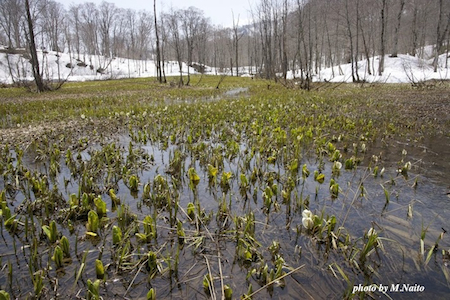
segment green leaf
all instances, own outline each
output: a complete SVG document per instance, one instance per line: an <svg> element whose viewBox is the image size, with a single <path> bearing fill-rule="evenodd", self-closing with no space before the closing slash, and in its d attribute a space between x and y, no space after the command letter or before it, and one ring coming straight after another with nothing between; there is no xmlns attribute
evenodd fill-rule
<svg viewBox="0 0 450 300"><path fill-rule="evenodd" d="M118 226L114 225L112 231L113 229L113 244L116 245L120 243L122 239L122 232L120 228Z"/></svg>
<svg viewBox="0 0 450 300"><path fill-rule="evenodd" d="M97 211L97 214L101 216L105 215L107 211L106 206L106 202L103 201L101 197L102 196L98 196L98 197L94 199L94 203L96 207Z"/></svg>
<svg viewBox="0 0 450 300"><path fill-rule="evenodd" d="M52 259L52 261L53 259L57 268L61 268L63 265L63 252L60 246L56 246L54 252Z"/></svg>
<svg viewBox="0 0 450 300"><path fill-rule="evenodd" d="M210 164L208 164L208 174L209 176L214 178L216 177L218 172L218 168L215 167Z"/></svg>
<svg viewBox="0 0 450 300"><path fill-rule="evenodd" d="M154 288L151 288L147 294L147 300L156 300L156 292Z"/></svg>
<svg viewBox="0 0 450 300"><path fill-rule="evenodd" d="M224 291L225 299L227 300L231 300L232 298L233 291L232 290L230 286L229 285L225 285L224 287Z"/></svg>
<svg viewBox="0 0 450 300"><path fill-rule="evenodd" d="M98 231L99 225L99 218L97 212L93 211L95 210L90 210L88 214L88 221L87 228L89 232L95 233Z"/></svg>
<svg viewBox="0 0 450 300"><path fill-rule="evenodd" d="M190 167L188 171L188 176L190 181L190 185L191 189L193 189L197 186L200 181L200 177L199 176L196 172L194 168Z"/></svg>
<svg viewBox="0 0 450 300"><path fill-rule="evenodd" d="M66 258L70 257L70 245L68 240L66 236L62 236L62 238L60 240L60 245L64 255Z"/></svg>
<svg viewBox="0 0 450 300"><path fill-rule="evenodd" d="M5 291L4 290L0 290L0 300L10 300L10 295Z"/></svg>
<svg viewBox="0 0 450 300"><path fill-rule="evenodd" d="M325 179L325 175L323 173L319 173L321 174L318 174L316 178L315 178L317 182L321 184L323 183Z"/></svg>
<svg viewBox="0 0 450 300"><path fill-rule="evenodd" d="M95 265L97 279L104 279L104 273L105 273L103 264L101 260L97 259L96 258Z"/></svg>

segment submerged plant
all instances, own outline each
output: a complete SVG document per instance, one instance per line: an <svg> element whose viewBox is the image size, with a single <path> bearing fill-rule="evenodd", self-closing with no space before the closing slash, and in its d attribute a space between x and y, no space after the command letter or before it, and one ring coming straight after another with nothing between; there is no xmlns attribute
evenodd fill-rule
<svg viewBox="0 0 450 300"><path fill-rule="evenodd" d="M398 173L401 173L403 176L408 177L408 171L412 170L411 169L411 165L412 167L411 161L410 163L409 161L405 163L402 167L398 169Z"/></svg>
<svg viewBox="0 0 450 300"><path fill-rule="evenodd" d="M95 267L97 279L104 279L105 273L105 272L102 260L96 259L95 262Z"/></svg>
<svg viewBox="0 0 450 300"><path fill-rule="evenodd" d="M71 208L75 208L79 205L79 201L77 195L75 194L71 194L69 197L69 204Z"/></svg>
<svg viewBox="0 0 450 300"><path fill-rule="evenodd" d="M106 215L107 210L106 207L106 202L103 201L100 195L94 199L94 205L95 203L97 213L99 217Z"/></svg>
<svg viewBox="0 0 450 300"><path fill-rule="evenodd" d="M324 182L325 178L325 174L318 172L320 171L315 170L314 173L314 180L321 184Z"/></svg>
<svg viewBox="0 0 450 300"><path fill-rule="evenodd" d="M191 167L191 168L188 169L189 187L194 191L199 183L200 182L200 178L195 169Z"/></svg>
<svg viewBox="0 0 450 300"><path fill-rule="evenodd" d="M70 256L70 246L69 241L66 236L62 236L62 238L60 240L60 246L62 250L63 254L65 258L69 258Z"/></svg>
<svg viewBox="0 0 450 300"><path fill-rule="evenodd" d="M213 185L215 184L218 172L218 168L213 166L214 165L208 164L208 176L209 182L212 186Z"/></svg>
<svg viewBox="0 0 450 300"><path fill-rule="evenodd" d="M150 199L151 197L150 192L151 194L151 187L150 183L146 183L144 186L143 191L143 199Z"/></svg>
<svg viewBox="0 0 450 300"><path fill-rule="evenodd" d="M192 221L195 220L195 209L196 209L194 204L191 202L189 202L187 206L187 214L188 216Z"/></svg>
<svg viewBox="0 0 450 300"><path fill-rule="evenodd" d="M116 245L120 244L122 240L122 232L119 226L114 225L112 229L113 237L113 244Z"/></svg>
<svg viewBox="0 0 450 300"><path fill-rule="evenodd" d="M177 224L177 231L178 241L180 245L184 245L185 239L185 232L183 228L183 225L181 221L178 221Z"/></svg>
<svg viewBox="0 0 450 300"><path fill-rule="evenodd" d="M225 298L227 300L231 300L232 298L233 292L230 286L228 285L224 285L223 289Z"/></svg>
<svg viewBox="0 0 450 300"><path fill-rule="evenodd" d="M157 239L156 225L155 221L153 219L150 215L147 215L144 219L143 221L144 233L136 233L136 237L137 236L142 240L140 241L149 242L153 239Z"/></svg>
<svg viewBox="0 0 450 300"><path fill-rule="evenodd" d="M376 230L372 227L367 231L367 232L364 237L364 242L365 242L359 254L359 259L362 264L364 264L367 260L370 254L374 253L373 252L377 251L378 248L382 248L383 247L380 239Z"/></svg>
<svg viewBox="0 0 450 300"><path fill-rule="evenodd" d="M305 163L302 167L302 176L305 180L308 176L309 178L310 172L306 164Z"/></svg>
<svg viewBox="0 0 450 300"><path fill-rule="evenodd" d="M88 221L86 225L87 230L87 234L93 236L97 236L98 228L99 230L99 218L97 213L93 210L90 210L88 214Z"/></svg>
<svg viewBox="0 0 450 300"><path fill-rule="evenodd" d="M100 291L99 293L100 280L98 279L93 282L89 279L87 281L87 285L88 289L87 291L87 295L86 299L89 300L100 300Z"/></svg>
<svg viewBox="0 0 450 300"><path fill-rule="evenodd" d="M114 190L115 189L110 189L109 191L109 195L111 199L113 205L116 206L120 205L121 203L120 199L117 196Z"/></svg>
<svg viewBox="0 0 450 300"><path fill-rule="evenodd" d="M32 279L33 283L35 297L38 299L39 299L41 295L44 288L43 275L43 271L39 271L34 274L33 275Z"/></svg>
<svg viewBox="0 0 450 300"><path fill-rule="evenodd" d="M63 267L63 259L64 255L62 249L61 250L60 246L56 246L54 252L53 257L52 255L52 260L54 260L55 264L58 269Z"/></svg>
<svg viewBox="0 0 450 300"><path fill-rule="evenodd" d="M48 225L46 225L42 226L42 228L49 241L52 243L56 242L56 241L58 237L58 233L56 225L56 223L53 219L48 227Z"/></svg>
<svg viewBox="0 0 450 300"><path fill-rule="evenodd" d="M210 274L209 273L205 275L204 274L203 281L203 289L206 295L211 295L212 288L211 283L212 285L212 279Z"/></svg>
<svg viewBox="0 0 450 300"><path fill-rule="evenodd" d="M138 192L138 188L139 182L138 177L136 175L132 175L129 179L128 183L129 185L130 191L134 193Z"/></svg>
<svg viewBox="0 0 450 300"><path fill-rule="evenodd" d="M158 270L157 257L156 253L152 251L149 251L147 255L147 268L150 275L150 278L153 278L156 274Z"/></svg>
<svg viewBox="0 0 450 300"><path fill-rule="evenodd" d="M340 188L339 189L339 184L332 178L330 181L330 190L331 196L333 199L338 197Z"/></svg>
<svg viewBox="0 0 450 300"><path fill-rule="evenodd" d="M7 291L1 290L0 291L0 300L10 300L10 296L9 293L5 292Z"/></svg>
<svg viewBox="0 0 450 300"><path fill-rule="evenodd" d="M345 162L345 169L348 170L354 169L356 165L355 160L355 158L353 157L348 158Z"/></svg>
<svg viewBox="0 0 450 300"><path fill-rule="evenodd" d="M223 172L221 178L220 185L223 191L226 192L229 190L230 186L230 180L232 177L232 172Z"/></svg>
<svg viewBox="0 0 450 300"><path fill-rule="evenodd" d="M147 294L146 297L147 300L156 300L156 292L154 288L151 288Z"/></svg>

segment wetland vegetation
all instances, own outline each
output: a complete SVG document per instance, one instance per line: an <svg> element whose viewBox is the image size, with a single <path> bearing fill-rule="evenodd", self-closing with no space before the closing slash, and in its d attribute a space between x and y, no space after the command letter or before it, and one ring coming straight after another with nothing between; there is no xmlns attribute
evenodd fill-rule
<svg viewBox="0 0 450 300"><path fill-rule="evenodd" d="M414 292L414 298L446 299L450 292L448 220L450 216L448 192L450 169L450 87L446 82L428 90L414 89L409 85L318 84L309 92L268 81L226 77L217 90L218 76L193 77L191 87L175 88L146 79L68 83L60 90L51 93L33 94L17 88L0 88L0 232L0 299L62 299L167 299L271 299L410 298L412 293L353 288L357 286L404 284L424 286L424 292Z"/></svg>

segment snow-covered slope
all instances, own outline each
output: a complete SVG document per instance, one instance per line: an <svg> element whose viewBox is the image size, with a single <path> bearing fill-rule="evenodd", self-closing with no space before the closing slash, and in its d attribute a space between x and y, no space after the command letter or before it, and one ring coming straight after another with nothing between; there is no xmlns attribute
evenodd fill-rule
<svg viewBox="0 0 450 300"><path fill-rule="evenodd" d="M434 72L432 65L433 59L425 60L415 56L398 54L398 57L385 56L384 71L381 76L378 75L379 57L370 60L370 68L371 74L369 74L367 66L367 60L360 61L357 63L359 79L368 82L395 83L416 83L420 81L435 79L450 79L450 69L446 67L447 54L444 54L439 57L438 71ZM320 81L343 82L352 82L351 68L351 64L345 64L340 66L321 70L315 80Z"/></svg>
<svg viewBox="0 0 450 300"><path fill-rule="evenodd" d="M107 58L96 55L83 55L77 58L74 54L38 51L38 55L46 79L75 81L96 80L116 78L131 78L156 76L156 68L153 60L136 60L120 58ZM395 83L410 83L433 79L450 79L450 71L447 67L447 54L440 55L438 72L433 71L432 63L433 59L421 59L416 56L405 55L401 54L394 58L387 55L385 59L385 67L382 76L378 76L379 57L371 58L370 63L371 74L369 74L366 59L357 63L359 79L368 82ZM13 53L0 45L0 83L10 84L16 81L33 80L31 65L25 49L15 49ZM347 82L352 82L351 69L351 63L324 69L314 76L314 81ZM179 75L178 62L168 61L165 65L166 76L174 76ZM213 74L217 73L213 68L206 68L206 73ZM248 75L248 68L242 68L243 76ZM182 73L187 73L188 67L184 64ZM190 67L189 72L192 74L196 73L195 69ZM432 53L430 49L424 49L428 54ZM288 77L293 78L292 71Z"/></svg>
<svg viewBox="0 0 450 300"><path fill-rule="evenodd" d="M94 55L83 55L79 57L67 53L45 52L38 50L38 58L45 78L55 80L65 80L66 78L70 81L98 80L116 78L126 78L149 77L156 76L156 68L154 60L136 60L120 58L106 58L102 56ZM15 49L13 55L5 48L0 46L0 83L4 83L9 84L15 81L33 80L33 76L29 58L24 49ZM179 75L179 68L177 62L170 61L165 64L166 76ZM188 69L187 65L183 64L183 73L187 73ZM191 66L189 70L193 75L196 71ZM206 72L211 72L211 68L207 68Z"/></svg>

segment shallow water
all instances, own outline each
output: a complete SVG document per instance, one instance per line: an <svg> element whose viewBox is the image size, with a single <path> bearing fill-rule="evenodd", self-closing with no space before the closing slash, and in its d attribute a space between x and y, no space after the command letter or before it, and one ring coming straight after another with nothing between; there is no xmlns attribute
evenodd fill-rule
<svg viewBox="0 0 450 300"><path fill-rule="evenodd" d="M198 158L176 145L170 145L165 149L150 143L133 145L155 159L150 165L135 169L140 181L138 193L132 193L122 179L116 184L117 195L141 222L146 215L157 216L158 238L148 243L139 243L135 234L129 234L130 247L125 264L130 263L122 272L114 258L118 255L117 248L111 244L110 228L117 223L118 211L113 209L111 200L107 192L109 188L98 182L102 198L106 203L111 224L99 232L99 238L86 237L85 221L73 222L74 229L69 231L68 220L58 218L58 231L68 237L71 245L72 261L64 266L63 270L56 271L51 259L53 247L45 238L40 227L59 213L58 209L46 215L36 211L34 218L39 245L39 258L35 269L48 269L46 284L48 296L63 297L85 292L87 279L95 279L94 260L100 257L107 267L108 278L101 286L101 294L106 298L120 297L143 298L149 289L155 287L160 298L205 297L201 282L209 267L214 275L222 274L223 282L233 287L233 297L243 295L251 282L254 291L263 285L259 280L260 274L249 275L252 269L261 267L260 260L271 268L275 265L268 248L274 240L280 243L280 254L286 263L286 272L304 264L303 268L286 277L284 287L274 286L258 293L257 299L285 298L296 299L339 299L351 285L371 283L389 285L399 283L424 285L425 289L423 293L388 293L393 299L424 298L445 299L449 293L449 283L444 274L449 271L448 263L440 251L450 249L450 240L447 233L439 242L438 250L425 267L424 262L428 252L442 232L449 229L447 221L450 217L448 190L450 169L445 157L450 157L447 138L428 138L423 143L417 142L388 147L373 146L364 156L380 155L380 167L384 166L386 170L383 176L374 177L371 170L364 163L355 170L340 170L340 176L332 174L332 164L325 160L321 166L315 158L304 158L300 165L306 163L312 174L304 181L299 174L289 203L284 203L280 193L287 181L283 165L260 163L257 153L251 160L246 174L249 179L252 168L261 167L262 172L243 197L239 190L239 175L243 171L241 157L245 157L245 145L241 145L239 158L225 159L216 184L210 186L206 167ZM369 275L356 272L345 262L345 254L340 250L326 251L322 243L302 229L302 211L307 205L314 214L336 216L338 227L344 227L357 245L362 243L364 234L372 227L379 233L384 247L371 254L369 261L373 273ZM30 258L30 240L22 230L12 232L2 225L0 289L5 289L20 298L34 290L28 266ZM176 234L169 224L170 216L166 208L158 208L142 198L144 184L153 182L159 173L170 185L169 189L180 207L176 218L182 222L188 237L184 247L179 247ZM255 250L260 259L244 264L236 258L236 241L233 230L233 217L246 217L252 211L255 216L255 237L259 245ZM60 159L61 168L56 181L49 180L49 189L56 189L61 198L67 200L72 193L78 193L80 181ZM200 232L203 242L197 247L195 243L196 224L189 222L186 212L187 203L197 201L211 219L203 224ZM150 280L140 260L150 250L157 252L161 269L172 268L176 255L180 257L177 271L166 271ZM7 203L13 213L23 214L22 223L30 216L20 209L24 201L36 201L40 198L31 192L30 200L23 190L13 194L7 194ZM48 161L36 162L31 151L23 157L23 167L32 172L48 174ZM176 149L188 155L183 159L180 178L176 179L166 172ZM263 193L269 181L278 184L278 192L273 198L273 204L269 212L264 211ZM194 191L189 188L187 170L193 166L201 178ZM97 146L79 151L82 162L89 162L102 147ZM351 278L351 284L346 283L342 276L334 275L329 266L338 263ZM129 137L120 137L118 146L125 162L128 156ZM219 183L221 174L229 171L233 174L228 191L221 188ZM397 172L399 161L411 161L413 166L407 177ZM341 188L337 199L330 197L329 178L334 178ZM313 179L313 172L320 168L325 175L326 181L321 185ZM86 253L86 266L78 283L74 283L74 277L82 265L82 257ZM425 257L419 255L421 232L423 228L428 228L424 239ZM216 216L224 200L228 208L227 213L220 218ZM11 178L0 178L0 189L6 189ZM8 278L8 264L12 265L13 279ZM382 185L388 190L390 197L388 205ZM215 290L220 290L221 281L214 279ZM11 158L17 166L17 156L11 151ZM211 151L216 145L209 144L205 151ZM412 217L407 215L411 206ZM361 194L361 182L365 192ZM376 291L375 297L382 296ZM139 222L135 226L142 228Z"/></svg>

